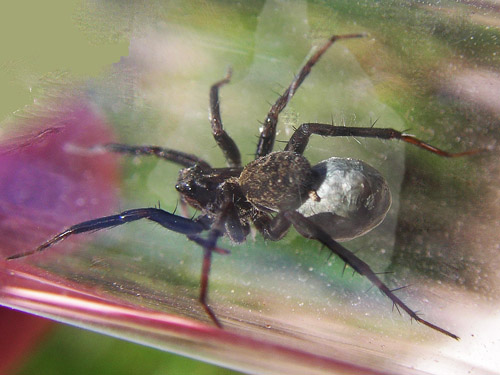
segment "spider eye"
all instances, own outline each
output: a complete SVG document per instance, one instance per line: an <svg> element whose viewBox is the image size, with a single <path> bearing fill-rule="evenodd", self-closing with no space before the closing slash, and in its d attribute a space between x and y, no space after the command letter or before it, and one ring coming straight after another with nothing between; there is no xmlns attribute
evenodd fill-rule
<svg viewBox="0 0 500 375"><path fill-rule="evenodd" d="M193 193L195 189L195 185L189 182L178 182L175 187L179 192L187 194L188 193Z"/></svg>

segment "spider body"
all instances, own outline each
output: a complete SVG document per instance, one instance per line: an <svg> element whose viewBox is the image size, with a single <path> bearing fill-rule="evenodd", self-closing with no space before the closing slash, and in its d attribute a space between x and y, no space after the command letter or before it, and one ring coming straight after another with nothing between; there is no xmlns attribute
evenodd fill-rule
<svg viewBox="0 0 500 375"><path fill-rule="evenodd" d="M212 168L208 162L194 155L175 150L152 146L132 146L120 144L108 144L103 146L106 151L137 155L151 155L182 166L175 187L180 194L184 215L179 215L157 208L138 208L76 224L56 235L35 249L10 256L9 260L19 258L43 251L71 235L109 228L144 219L153 221L168 229L185 235L203 248L199 301L210 318L218 327L223 327L207 302L209 273L213 251L224 254L230 253L217 246L218 239L225 235L235 243L243 243L253 225L267 240L280 240L292 226L303 236L320 242L357 272L367 278L390 299L395 307L404 311L413 319L445 335L458 339L456 335L423 319L397 296L366 263L336 241L351 239L367 232L382 221L390 205L390 193L385 179L375 170L364 162L351 159L331 158L312 167L303 154L311 134L327 137L350 136L401 140L443 157L455 157L473 154L477 152L448 153L407 134L392 129L333 126L329 124L305 123L296 129L283 151L273 151L278 117L316 63L332 44L340 39L359 38L363 34L350 34L333 36L312 55L267 114L258 142L255 160L243 167L237 145L223 128L219 106L219 88L230 81L230 74L210 87L210 121L214 138L226 158L228 168ZM194 218L187 218L186 203L200 211L200 215Z"/></svg>
<svg viewBox="0 0 500 375"><path fill-rule="evenodd" d="M361 160L346 158L333 157L319 163L312 168L318 177L320 182L315 191L320 200L311 198L307 200L296 210L307 217L338 241L347 241L365 234L380 224L385 217L391 205L392 200L390 191L386 180L377 170Z"/></svg>
<svg viewBox="0 0 500 375"><path fill-rule="evenodd" d="M309 193L313 191L319 177L312 169L307 159L303 156L294 152L288 151L277 151L256 159L244 168L238 180L240 186L243 193L251 204L260 210L267 212L277 212L297 209L306 200Z"/></svg>
<svg viewBox="0 0 500 375"><path fill-rule="evenodd" d="M391 204L391 195L386 180L377 170L360 160L334 157L319 163L313 167L303 155L289 151L276 151L252 161L243 168L228 168L216 174L210 169L206 172L197 165L180 171L176 187L184 201L202 213L201 217L207 222L206 227L210 227L224 201L224 195L227 190L231 190L239 224L226 222L225 234L236 243L243 242L248 234L254 219L272 220L266 214L292 210L296 210L320 226L334 239L345 241L358 237L368 232L382 222ZM273 240L268 231L264 235ZM281 238L285 233L275 233ZM235 233L239 230L241 234Z"/></svg>

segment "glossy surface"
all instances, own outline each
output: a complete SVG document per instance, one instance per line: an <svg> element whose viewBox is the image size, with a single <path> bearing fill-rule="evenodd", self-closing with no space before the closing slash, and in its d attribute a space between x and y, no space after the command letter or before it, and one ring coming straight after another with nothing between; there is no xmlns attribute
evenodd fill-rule
<svg viewBox="0 0 500 375"><path fill-rule="evenodd" d="M321 162L314 166L313 170L319 175L322 181L317 191L320 202L310 198L299 207L298 211L318 224L336 240L347 241L365 234L380 224L384 219L390 207L392 199L388 184L382 175L372 167L360 160L334 157Z"/></svg>

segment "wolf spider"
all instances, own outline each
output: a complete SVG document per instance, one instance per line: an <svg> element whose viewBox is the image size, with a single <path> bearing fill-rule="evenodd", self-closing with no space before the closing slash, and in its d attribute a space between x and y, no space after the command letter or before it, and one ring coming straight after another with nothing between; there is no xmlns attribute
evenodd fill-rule
<svg viewBox="0 0 500 375"><path fill-rule="evenodd" d="M366 277L384 294L390 299L396 308L404 310L412 319L454 339L458 336L422 318L395 295L369 265L336 241L350 239L364 234L382 221L391 203L390 193L386 181L375 169L360 161L351 159L331 158L312 167L303 155L311 134L329 137L346 136L401 140L443 157L459 157L477 152L448 153L411 136L393 129L369 127L348 127L317 123L304 123L296 129L283 151L273 151L278 117L321 56L338 40L363 37L363 33L333 36L311 56L288 87L272 106L265 119L256 150L255 160L242 167L238 146L223 128L219 105L219 88L230 81L231 71L221 80L212 85L210 91L210 119L213 137L225 156L228 168L212 168L209 163L194 155L174 150L152 146L134 146L119 144L102 145L106 151L135 155L150 155L182 165L176 187L186 214L186 203L201 212L196 218L189 218L157 208L138 208L76 224L53 237L33 250L10 256L10 260L41 252L71 235L104 229L143 219L151 220L172 231L183 234L203 248L203 255L199 300L205 311L216 326L223 327L207 302L208 281L213 252L228 254L227 250L217 247L218 239L225 235L234 243L244 243L252 225L268 240L277 241L283 238L292 225L301 236L319 241L358 273Z"/></svg>

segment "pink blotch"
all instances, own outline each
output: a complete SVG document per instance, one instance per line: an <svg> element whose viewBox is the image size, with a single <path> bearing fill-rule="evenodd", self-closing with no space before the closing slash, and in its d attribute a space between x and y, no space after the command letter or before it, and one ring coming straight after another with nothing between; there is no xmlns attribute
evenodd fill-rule
<svg viewBox="0 0 500 375"><path fill-rule="evenodd" d="M58 109L37 117L19 120L18 128L23 130L22 135L3 142L0 146L0 255L6 256L33 248L53 235L73 224L86 220L113 213L117 205L117 188L119 177L116 154L88 152L91 147L113 141L112 131L101 115L94 110L85 99L75 99L59 105Z"/></svg>

